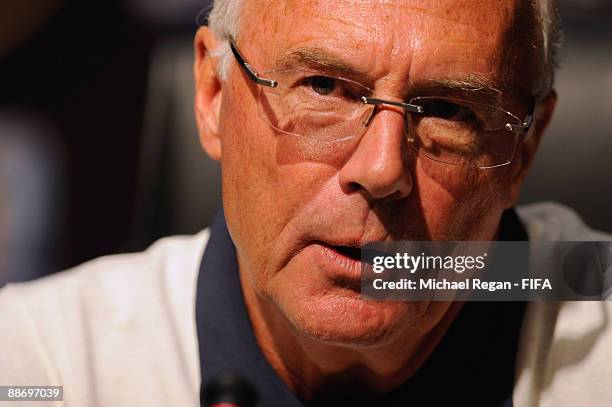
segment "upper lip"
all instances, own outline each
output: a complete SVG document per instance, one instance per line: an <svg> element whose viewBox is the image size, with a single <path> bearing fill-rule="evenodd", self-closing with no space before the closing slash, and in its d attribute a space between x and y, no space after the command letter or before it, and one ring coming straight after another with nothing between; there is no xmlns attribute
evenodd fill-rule
<svg viewBox="0 0 612 407"><path fill-rule="evenodd" d="M365 261L370 262L363 256L366 255L369 259L370 253L366 254L362 251L367 245L372 243L383 242L383 240L368 240L336 239L333 240L329 239L321 240L315 241L315 243L321 244L329 247L347 257L360 261Z"/></svg>
<svg viewBox="0 0 612 407"><path fill-rule="evenodd" d="M313 242L335 247L346 247L362 249L367 245L373 243L382 243L385 239L367 239L359 238L355 239L347 238L327 238L323 239L318 239Z"/></svg>

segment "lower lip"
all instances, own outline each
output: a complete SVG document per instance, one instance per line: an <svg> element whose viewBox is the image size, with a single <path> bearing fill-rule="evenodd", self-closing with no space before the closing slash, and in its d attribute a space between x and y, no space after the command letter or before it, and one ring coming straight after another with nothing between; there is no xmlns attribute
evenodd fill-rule
<svg viewBox="0 0 612 407"><path fill-rule="evenodd" d="M316 246L321 257L324 261L324 269L332 273L331 277L340 277L344 279L349 279L355 281L360 281L362 272L362 265L361 261L348 257L328 246L324 244L318 243L314 245Z"/></svg>

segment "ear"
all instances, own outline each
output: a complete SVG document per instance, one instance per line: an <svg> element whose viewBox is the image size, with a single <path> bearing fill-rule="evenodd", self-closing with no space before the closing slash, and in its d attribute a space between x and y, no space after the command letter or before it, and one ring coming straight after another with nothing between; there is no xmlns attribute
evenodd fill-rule
<svg viewBox="0 0 612 407"><path fill-rule="evenodd" d="M557 95L555 90L551 90L545 98L538 103L534 115L534 122L526 140L519 140L519 144L515 158L517 163L513 170L509 197L509 201L506 206L509 208L515 205L518 199L522 185L532 165L534 158L542 137L552 118L555 108L557 100Z"/></svg>
<svg viewBox="0 0 612 407"><path fill-rule="evenodd" d="M218 45L218 41L208 27L201 27L197 32L194 40L195 56L194 68L195 84L195 112L200 141L203 148L212 159L219 160L221 156L221 142L219 134L219 121L222 91L222 83L217 75L217 59L211 57L211 53Z"/></svg>

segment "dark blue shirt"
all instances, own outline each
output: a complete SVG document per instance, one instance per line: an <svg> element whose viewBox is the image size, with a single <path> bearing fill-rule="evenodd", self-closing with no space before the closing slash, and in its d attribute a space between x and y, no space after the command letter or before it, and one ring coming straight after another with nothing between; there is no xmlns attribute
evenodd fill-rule
<svg viewBox="0 0 612 407"><path fill-rule="evenodd" d="M458 405L483 406L510 406L514 380L517 343L525 306L523 302L467 302L435 350L419 370L397 389L371 400L352 400L350 394L336 394L337 402L327 399L326 404L384 406ZM202 260L197 284L196 313L202 383L206 383L220 374L230 372L240 374L256 388L261 406L280 406L295 407L309 405L293 394L267 361L257 344L246 309L239 277L235 248L227 229L223 213L219 212L212 223L210 237ZM499 240L528 240L525 230L514 210L507 210L502 217Z"/></svg>

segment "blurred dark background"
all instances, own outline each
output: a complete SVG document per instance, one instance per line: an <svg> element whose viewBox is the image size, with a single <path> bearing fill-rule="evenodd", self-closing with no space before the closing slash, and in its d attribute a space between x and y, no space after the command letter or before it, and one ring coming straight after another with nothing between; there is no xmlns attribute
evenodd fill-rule
<svg viewBox="0 0 612 407"><path fill-rule="evenodd" d="M209 7L209 1L183 0L107 0L103 1L41 0L34 2L3 0L0 4L0 287L4 282L24 280L57 271L99 256L119 252L141 250L160 236L195 232L205 227L216 207L219 194L218 167L200 150L193 118L192 40L198 12ZM567 45L557 83L560 101L554 122L544 141L521 201L555 200L575 208L592 227L612 232L612 114L612 47L612 3L607 0L565 0L561 2Z"/></svg>

